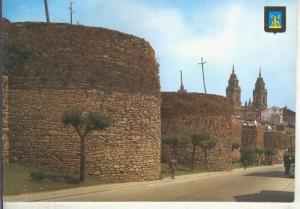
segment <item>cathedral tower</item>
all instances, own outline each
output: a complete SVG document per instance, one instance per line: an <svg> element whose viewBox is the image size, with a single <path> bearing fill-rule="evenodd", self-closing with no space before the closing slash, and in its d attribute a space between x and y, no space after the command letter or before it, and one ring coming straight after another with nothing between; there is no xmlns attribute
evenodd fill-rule
<svg viewBox="0 0 300 209"><path fill-rule="evenodd" d="M234 66L233 65L232 73L228 81L228 86L226 89L226 97L229 98L230 102L231 105L233 109L237 109L240 108L241 104L241 90L239 84L239 82L236 75L234 70Z"/></svg>
<svg viewBox="0 0 300 209"><path fill-rule="evenodd" d="M261 70L260 68L259 76L255 84L255 89L253 91L253 108L260 109L260 110L266 108L267 108L267 91L265 87L265 83L261 75Z"/></svg>

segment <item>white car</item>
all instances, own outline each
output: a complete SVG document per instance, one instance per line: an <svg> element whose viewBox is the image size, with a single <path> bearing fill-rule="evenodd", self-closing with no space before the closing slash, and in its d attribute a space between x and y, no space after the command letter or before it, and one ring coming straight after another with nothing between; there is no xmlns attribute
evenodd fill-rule
<svg viewBox="0 0 300 209"><path fill-rule="evenodd" d="M294 163L290 165L289 176L289 177L294 178L295 176L295 164Z"/></svg>

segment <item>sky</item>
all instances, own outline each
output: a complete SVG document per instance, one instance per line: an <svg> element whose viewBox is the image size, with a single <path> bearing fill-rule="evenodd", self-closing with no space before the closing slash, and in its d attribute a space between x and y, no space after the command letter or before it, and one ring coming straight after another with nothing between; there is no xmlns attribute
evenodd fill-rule
<svg viewBox="0 0 300 209"><path fill-rule="evenodd" d="M183 70L183 80L185 88L190 92L204 92L200 62L202 56L206 62L204 67L205 71L207 93L225 96L225 91L233 64L239 80L242 104L252 96L254 87L260 68L268 91L268 106L287 107L295 111L296 99L296 8L297 0L219 0L215 1L207 0L74 0L74 22L89 26L104 27L141 37L147 40L155 50L156 57L160 65L161 91L177 91L180 86L180 70ZM45 21L44 6L44 0L3 0L3 15L12 22L35 21L41 22ZM264 33L264 6L287 6L287 29L285 33ZM48 0L50 18L51 22L70 22L70 14L68 9L70 0Z"/></svg>

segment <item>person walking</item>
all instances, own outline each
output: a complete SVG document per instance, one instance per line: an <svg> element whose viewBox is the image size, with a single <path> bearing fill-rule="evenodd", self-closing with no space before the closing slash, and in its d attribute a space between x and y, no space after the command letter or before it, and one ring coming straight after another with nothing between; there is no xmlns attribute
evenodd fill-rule
<svg viewBox="0 0 300 209"><path fill-rule="evenodd" d="M244 167L244 169L246 169L247 163L246 161L242 156L241 161Z"/></svg>
<svg viewBox="0 0 300 209"><path fill-rule="evenodd" d="M177 166L177 161L174 159L173 158L170 162L171 176L172 179L175 179L175 175Z"/></svg>

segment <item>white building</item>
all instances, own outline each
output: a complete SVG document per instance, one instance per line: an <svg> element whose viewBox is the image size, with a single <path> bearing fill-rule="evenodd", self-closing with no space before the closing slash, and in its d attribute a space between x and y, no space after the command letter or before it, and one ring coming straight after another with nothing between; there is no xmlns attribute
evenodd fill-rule
<svg viewBox="0 0 300 209"><path fill-rule="evenodd" d="M283 120L283 109L275 106L269 108L267 108L261 111L261 119L264 121L271 123L271 124L280 125L284 123Z"/></svg>

